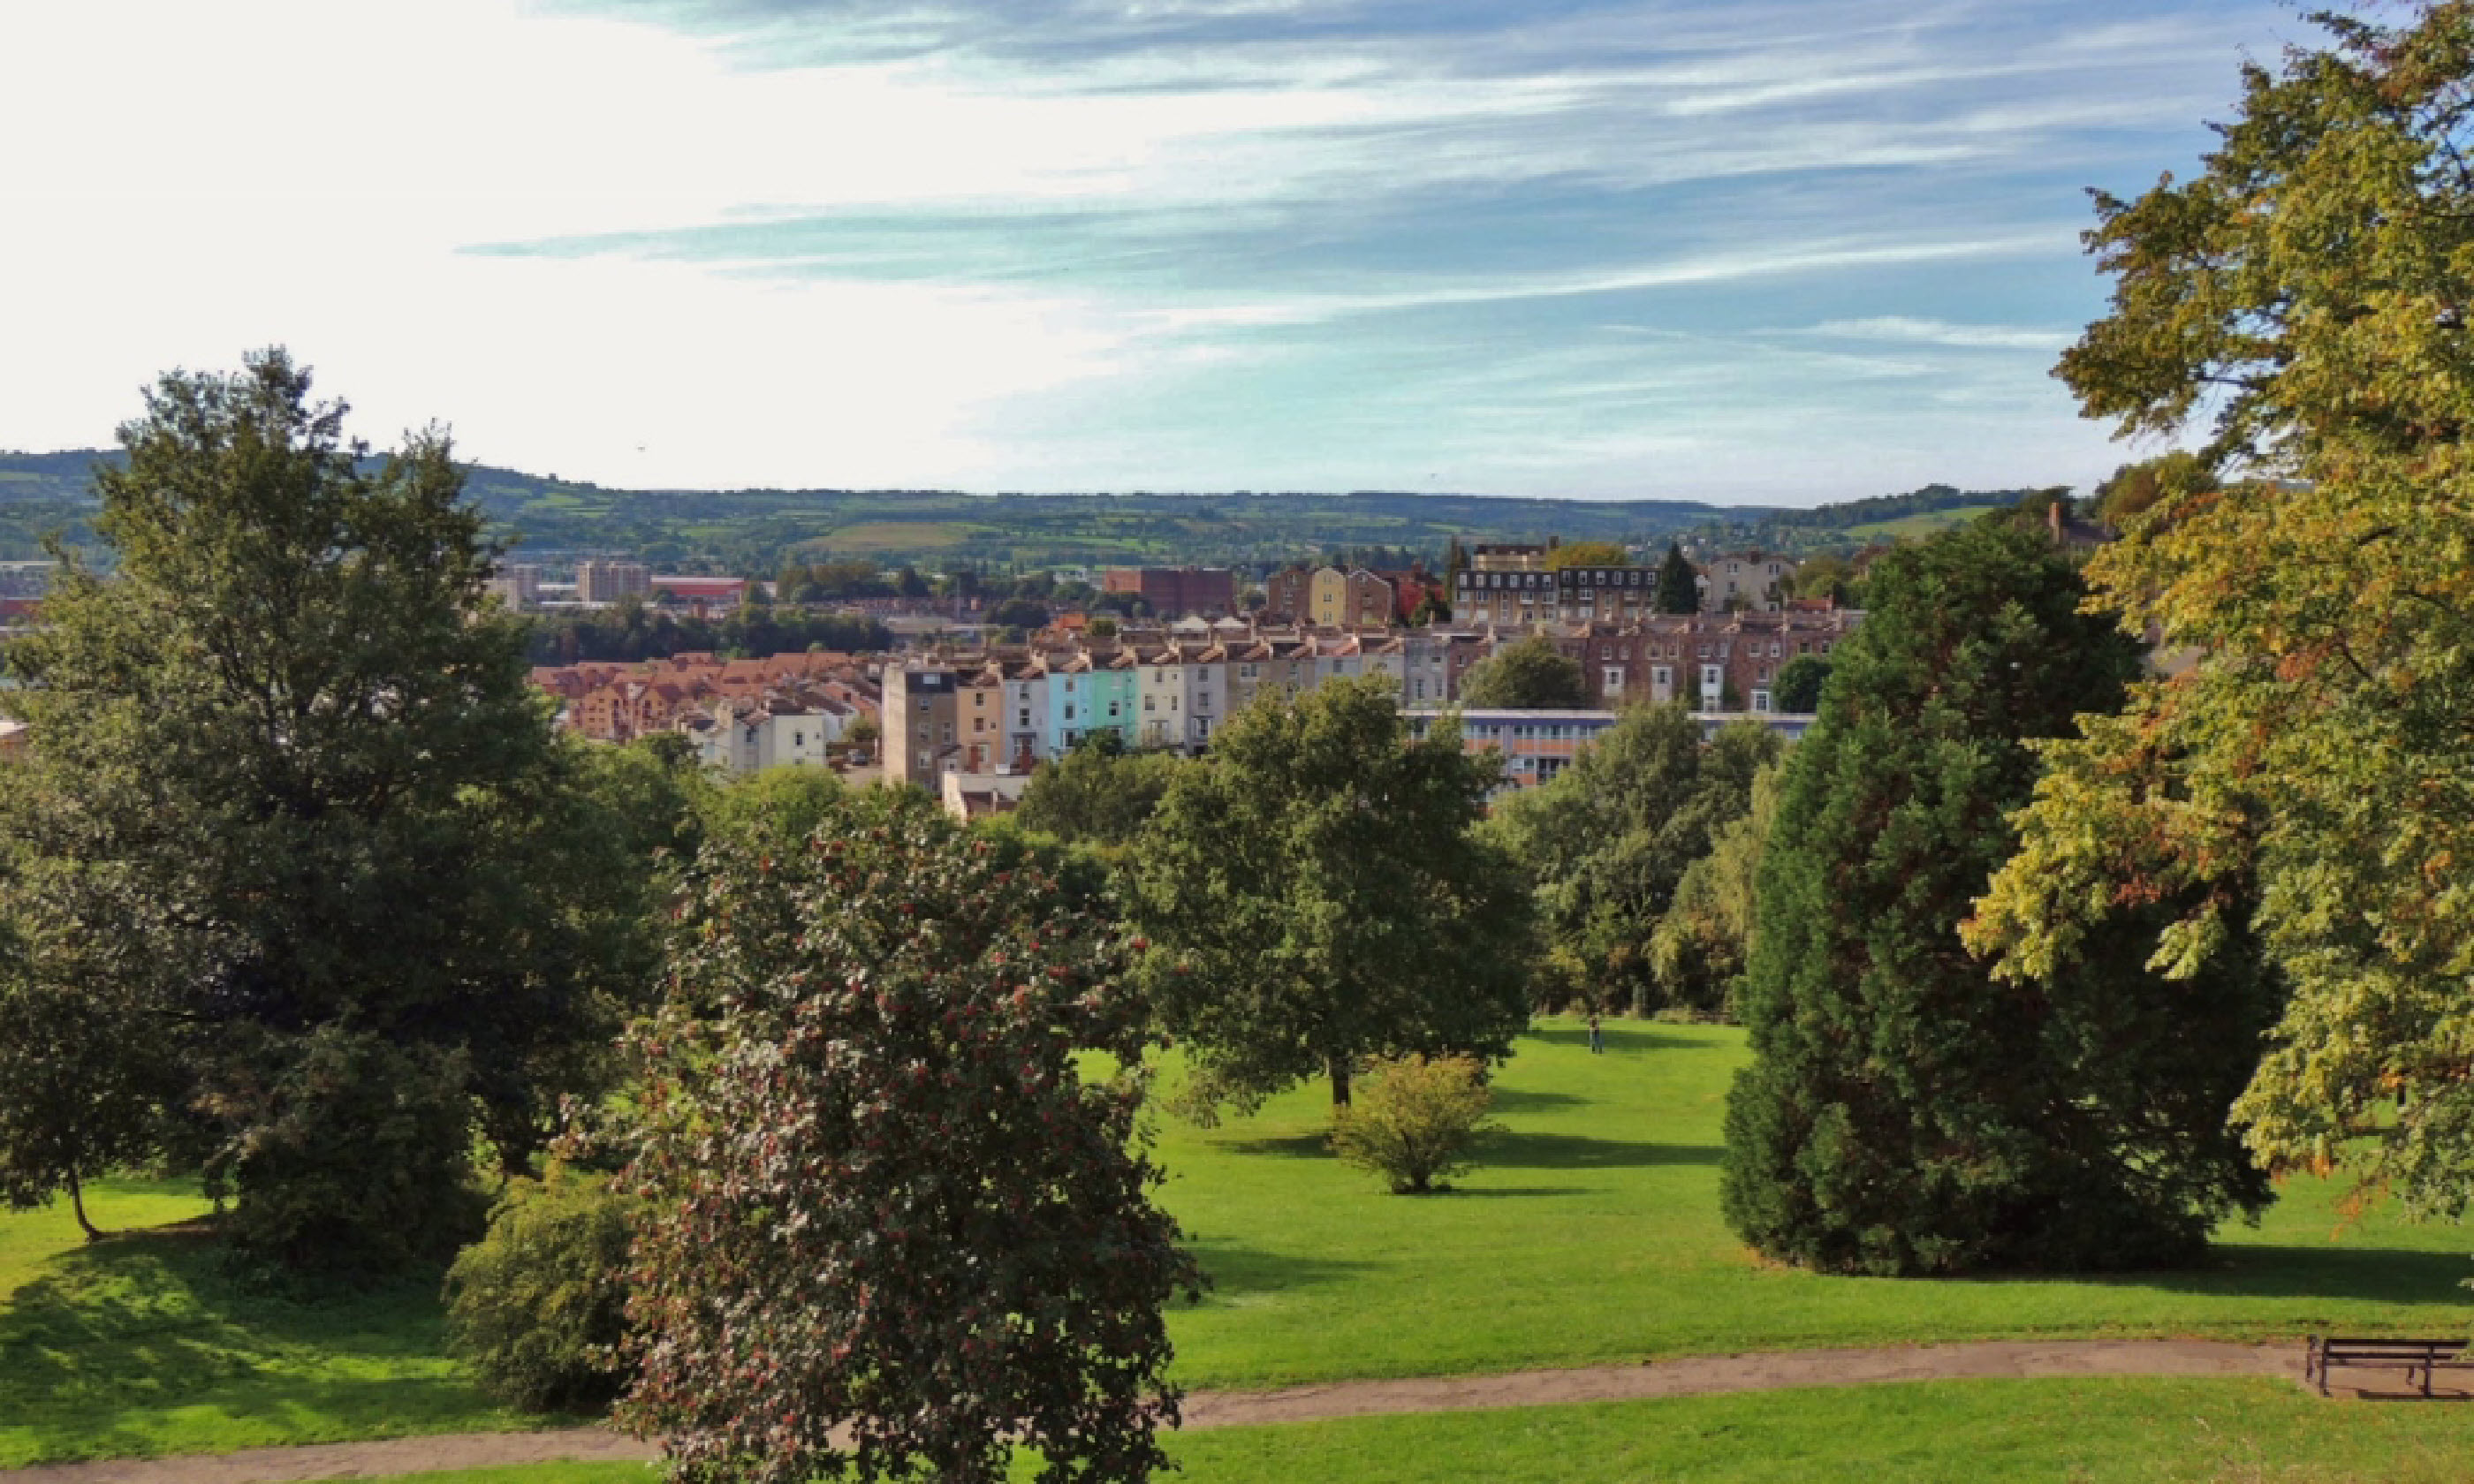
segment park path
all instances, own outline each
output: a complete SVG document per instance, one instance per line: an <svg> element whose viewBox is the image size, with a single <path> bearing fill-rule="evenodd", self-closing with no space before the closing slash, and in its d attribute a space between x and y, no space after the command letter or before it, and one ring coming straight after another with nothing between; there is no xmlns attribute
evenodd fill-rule
<svg viewBox="0 0 2474 1484"><path fill-rule="evenodd" d="M1190 1429L1322 1420L1369 1415L1501 1408L1816 1386L1943 1379L2268 1376L2300 1380L2300 1352L2295 1346L2173 1340L1988 1341L1904 1348L1824 1350L1686 1357L1636 1364L1467 1376L1344 1381L1260 1392L1197 1392L1186 1400L1183 1424ZM602 1427L548 1431L461 1434L249 1449L226 1454L36 1466L0 1472L0 1484L259 1484L540 1463L643 1460L656 1456L652 1447Z"/></svg>

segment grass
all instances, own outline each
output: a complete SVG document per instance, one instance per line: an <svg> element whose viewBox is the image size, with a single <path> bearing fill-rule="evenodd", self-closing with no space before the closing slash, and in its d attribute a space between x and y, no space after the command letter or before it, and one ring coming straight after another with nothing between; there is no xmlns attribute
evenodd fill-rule
<svg viewBox="0 0 2474 1484"><path fill-rule="evenodd" d="M1326 1153L1324 1090L1301 1088L1251 1118L1205 1134L1173 1124L1163 1128L1164 1201L1182 1220L1218 1286L1201 1306L1174 1317L1181 1376L1195 1386L1258 1386L1355 1376L1472 1373L1703 1352L2085 1334L2290 1337L2329 1329L2463 1333L2468 1324L2468 1233L2453 1225L2413 1226L2376 1212L2341 1231L2331 1185L2295 1182L2259 1228L2229 1227L2209 1267L2190 1272L1968 1281L1824 1278L1758 1263L1723 1226L1715 1209L1724 1092L1744 1047L1737 1029L1619 1023L1609 1026L1609 1054L1590 1057L1577 1025L1551 1022L1527 1040L1500 1080L1498 1113L1512 1131L1453 1195L1396 1198Z"/></svg>
<svg viewBox="0 0 2474 1484"><path fill-rule="evenodd" d="M1327 1155L1323 1089L1299 1089L1252 1116L1205 1133L1171 1122L1162 1129L1163 1200L1183 1221L1217 1285L1202 1304L1172 1315L1180 1380L1199 1388L1575 1365L1688 1353L2084 1334L2294 1337L2315 1329L2464 1333L2468 1234L2456 1226L2413 1227L2375 1212L2341 1232L2329 1186L2294 1185L2260 1229L2232 1228L2207 1269L2098 1279L1921 1281L1820 1278L1758 1263L1716 1217L1720 1112L1744 1039L1734 1029L1613 1023L1606 1056L1589 1056L1577 1024L1545 1023L1500 1077L1498 1113L1511 1130L1454 1194L1399 1198ZM418 1282L339 1304L306 1307L241 1294L220 1280L213 1252L194 1233L159 1232L81 1247L64 1209L0 1218L0 1464L521 1425L469 1387L443 1354L435 1283ZM180 1221L200 1208L169 1187L116 1182L96 1192L97 1216L108 1227Z"/></svg>
<svg viewBox="0 0 2474 1484"><path fill-rule="evenodd" d="M530 1425L530 1421L492 1405L467 1383L445 1354L436 1280L412 1281L338 1302L306 1305L240 1292L223 1279L216 1248L195 1228L158 1227L201 1214L205 1203L172 1185L116 1180L90 1191L89 1208L105 1227L157 1227L85 1246L63 1207L0 1219L0 1468L54 1460L226 1450L252 1446Z"/></svg>
<svg viewBox="0 0 2474 1484"><path fill-rule="evenodd" d="M986 528L957 522L897 521L867 521L837 527L823 541L836 552L872 554L895 551L946 548L957 545Z"/></svg>
<svg viewBox="0 0 2474 1484"><path fill-rule="evenodd" d="M1893 519L1872 522L1848 528L1841 534L1846 538L1865 541L1886 541L1904 539L1923 539L1944 529L1968 522L1986 513L2010 507L1997 503L1922 512Z"/></svg>
<svg viewBox="0 0 2474 1484"><path fill-rule="evenodd" d="M1244 1484L1306 1479L1351 1484L1437 1484L1479 1478L1497 1484L1636 1484L1686 1479L1696 1484L1996 1484L2081 1480L2110 1484L2316 1484L2375 1476L2391 1484L2455 1484L2474 1441L2474 1406L2323 1402L2284 1382L2256 1379L1931 1382L1395 1417L1235 1428L1170 1437L1166 1447L1181 1467L1176 1484ZM422 1484L643 1484L657 1472L643 1464L568 1465L408 1475Z"/></svg>

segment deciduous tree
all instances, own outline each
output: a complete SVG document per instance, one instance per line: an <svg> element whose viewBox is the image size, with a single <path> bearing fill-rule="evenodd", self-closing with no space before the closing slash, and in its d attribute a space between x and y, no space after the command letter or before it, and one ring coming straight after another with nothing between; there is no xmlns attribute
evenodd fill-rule
<svg viewBox="0 0 2474 1484"><path fill-rule="evenodd" d="M2247 948L2246 917L2292 995L2237 1114L2256 1154L2280 1169L2345 1166L2426 1212L2462 1213L2474 1189L2474 1079L2466 1075L2474 944L2474 515L2463 496L2474 469L2474 334L2466 326L2474 296L2474 6L2441 2L2408 12L2398 28L2330 18L2336 44L2245 71L2244 103L2198 175L2128 200L2100 195L2091 246L2115 281L2112 307L2060 364L2086 413L2138 435L2199 434L2195 461L2159 473L2147 509L2122 512L2122 539L2097 554L2088 570L2123 623L2195 659L2184 672L2136 687L2124 716L2052 748L2019 854L1981 907L1973 939L2025 986L2061 969L2124 903L2163 902L2179 915L2156 960L2168 973L2195 976Z"/></svg>
<svg viewBox="0 0 2474 1484"><path fill-rule="evenodd" d="M343 434L344 406L310 401L308 372L270 350L234 375L167 374L122 434L127 465L98 467L99 528L118 556L109 578L71 566L46 605L46 627L11 652L26 686L12 701L44 738L0 798L0 849L28 864L14 888L56 944L119 942L94 1001L143 1017L145 1051L176 1058L186 1085L176 1103L213 1137L210 1169L237 1189L232 1233L261 1256L295 1264L386 1262L447 1240L476 1121L516 1160L539 1141L580 1047L607 1041L631 892L607 890L627 863L597 858L604 833L525 671L521 630L481 601L491 559L444 434L426 431L376 467ZM61 984L78 960L36 958L36 983Z"/></svg>
<svg viewBox="0 0 2474 1484"><path fill-rule="evenodd" d="M1161 1178L1137 1137L1149 1016L1127 981L1131 949L1121 936L910 791L882 791L841 802L805 842L716 835L683 911L665 1009L630 1038L644 1076L623 1187L648 1203L636 1251L631 1318L643 1337L643 1373L621 1417L665 1440L677 1476L691 1480L1003 1479L1017 1443L1039 1450L1046 1479L1141 1479L1165 1463L1152 1433L1178 1419L1162 1306L1198 1281L1173 1223L1149 1198ZM1104 1053L1114 1074L1079 1065L1081 1051Z"/></svg>
<svg viewBox="0 0 2474 1484"><path fill-rule="evenodd" d="M1529 637L1505 646L1471 667L1462 678L1459 698L1462 705L1475 708L1582 708L1590 704L1586 675L1578 661L1564 655L1543 636Z"/></svg>
<svg viewBox="0 0 2474 1484"><path fill-rule="evenodd" d="M1164 1021L1213 1081L1242 1102L1316 1074L1329 1076L1335 1106L1348 1103L1350 1070L1359 1058L1386 1054L1504 1056L1528 1017L1524 986L1532 942L1530 906L1510 860L1472 831L1501 767L1496 754L1467 754L1449 721L1412 740L1391 686L1371 680L1329 682L1295 703L1263 696L1217 733L1211 754L1181 769L1136 850L1129 881L1130 914L1152 942L1145 968Z"/></svg>

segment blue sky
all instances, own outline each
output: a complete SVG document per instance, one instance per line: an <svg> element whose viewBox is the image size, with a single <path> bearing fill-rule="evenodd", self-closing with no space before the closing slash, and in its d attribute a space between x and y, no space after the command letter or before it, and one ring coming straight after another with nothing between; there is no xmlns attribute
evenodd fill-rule
<svg viewBox="0 0 2474 1484"><path fill-rule="evenodd" d="M2187 175L2239 93L2238 65L2314 36L2292 9L2254 3L1512 0L89 0L0 12L0 186L22 213L0 237L0 269L18 301L0 375L0 447L99 443L158 369L234 365L242 347L281 340L357 405L370 437L439 419L475 458L615 484L886 486L1011 490L1404 489L1810 504L1923 485L2090 484L2126 456L2047 372L2105 295L2079 248L2090 185L2134 193L2168 169Z"/></svg>

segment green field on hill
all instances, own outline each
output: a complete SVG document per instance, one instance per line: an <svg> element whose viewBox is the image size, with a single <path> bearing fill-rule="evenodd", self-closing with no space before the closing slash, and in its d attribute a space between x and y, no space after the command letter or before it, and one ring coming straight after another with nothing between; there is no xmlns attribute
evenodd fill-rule
<svg viewBox="0 0 2474 1484"><path fill-rule="evenodd" d="M1721 1105L1744 1041L1736 1029L1615 1023L1607 1056L1590 1057L1575 1024L1545 1022L1499 1077L1502 1135L1485 1165L1448 1196L1395 1198L1324 1152L1322 1089L1301 1088L1252 1116L1206 1133L1170 1122L1162 1130L1165 1191L1216 1282L1203 1304L1173 1316L1179 1376L1191 1387L1255 1387L1308 1380L1499 1371L1692 1353L1983 1338L2099 1334L2293 1337L2317 1329L2464 1332L2468 1237L2460 1227L2407 1225L2380 1212L2342 1226L2328 1186L2296 1184L2261 1227L2229 1229L2209 1268L2184 1273L1963 1282L1823 1278L1759 1264L1722 1227L1715 1206ZM0 1218L0 1464L520 1425L467 1386L442 1353L435 1286L419 1282L336 1305L301 1305L233 1292L196 1233L152 1233L82 1248L63 1209ZM113 1183L94 1198L103 1225L138 1228L193 1215L202 1208L164 1186Z"/></svg>

